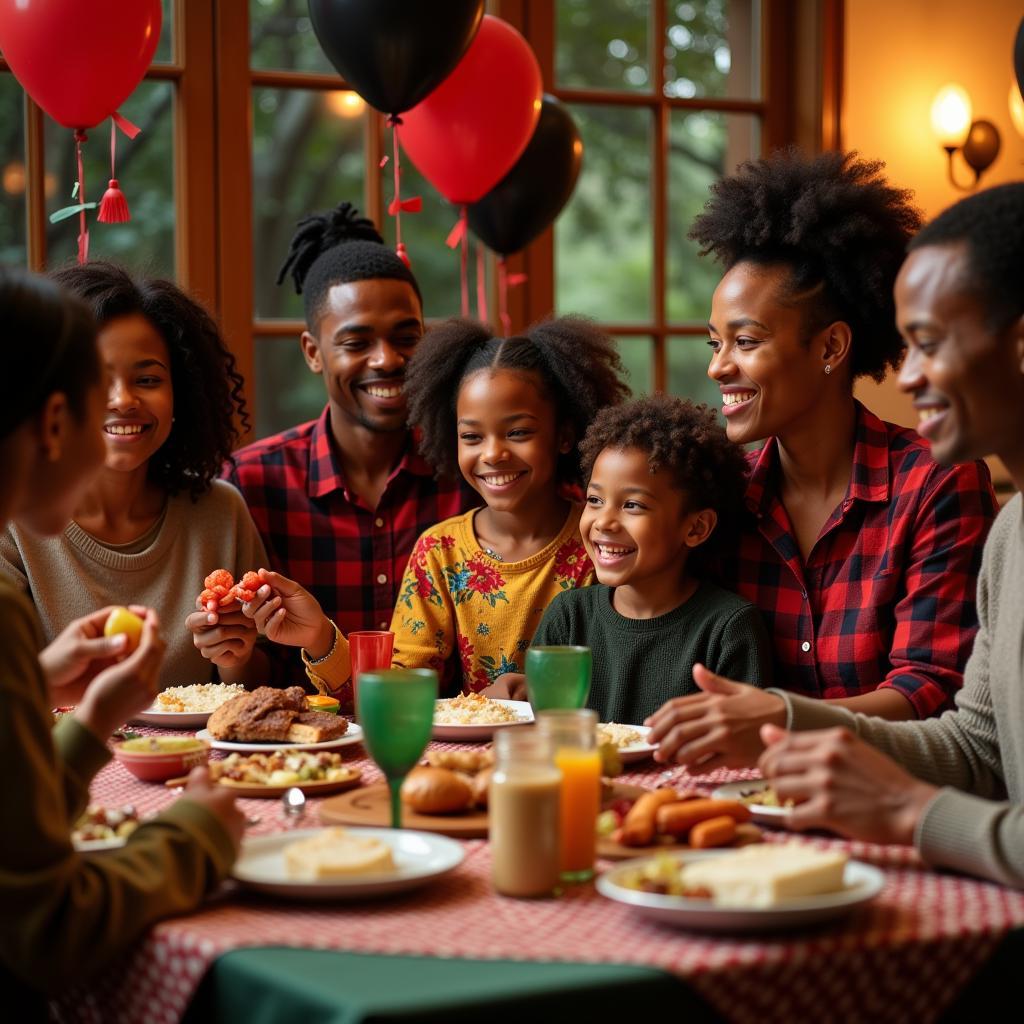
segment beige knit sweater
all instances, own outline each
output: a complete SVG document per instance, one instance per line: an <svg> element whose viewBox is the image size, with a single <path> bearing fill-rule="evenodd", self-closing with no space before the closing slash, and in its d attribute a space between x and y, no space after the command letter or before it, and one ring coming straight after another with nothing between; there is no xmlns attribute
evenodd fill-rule
<svg viewBox="0 0 1024 1024"><path fill-rule="evenodd" d="M195 601L206 575L216 568L226 568L238 579L243 572L268 565L265 550L241 494L231 485L217 479L210 490L193 503L186 494L169 499L163 522L149 544L140 550L115 550L99 542L73 522L58 537L40 538L12 525L0 534L0 567L31 600L42 623L47 644L72 620L109 604L139 604L156 609L168 647L160 676L163 686L210 681L216 678L214 666L200 654L183 622L195 609Z"/></svg>
<svg viewBox="0 0 1024 1024"><path fill-rule="evenodd" d="M850 712L829 704L773 690L787 701L789 727L801 730L847 725L870 743L889 754L919 778L942 788L926 809L916 831L915 844L925 859L933 865L956 869L1020 888L1024 887L1024 507L1019 493L1001 511L986 542L977 593L980 626L955 708L939 718L922 721L890 722Z"/></svg>

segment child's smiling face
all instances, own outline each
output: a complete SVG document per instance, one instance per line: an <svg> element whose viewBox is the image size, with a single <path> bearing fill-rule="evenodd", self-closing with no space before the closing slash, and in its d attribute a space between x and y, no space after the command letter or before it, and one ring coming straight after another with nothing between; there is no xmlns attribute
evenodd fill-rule
<svg viewBox="0 0 1024 1024"><path fill-rule="evenodd" d="M580 525L581 535L600 582L613 587L629 586L640 592L670 588L673 582L683 583L688 551L708 538L717 518L712 510L690 510L688 494L679 488L668 469L652 472L646 452L634 447L604 449L594 462Z"/></svg>
<svg viewBox="0 0 1024 1024"><path fill-rule="evenodd" d="M559 428L554 404L542 393L540 382L532 372L501 370L480 370L462 381L457 401L458 461L463 476L494 511L508 512L528 507L530 501L556 487L558 457L571 449L571 438L566 430Z"/></svg>

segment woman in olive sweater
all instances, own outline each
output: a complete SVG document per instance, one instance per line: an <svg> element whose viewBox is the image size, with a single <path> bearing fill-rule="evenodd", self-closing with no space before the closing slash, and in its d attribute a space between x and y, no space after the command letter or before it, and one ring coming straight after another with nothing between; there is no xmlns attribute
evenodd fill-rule
<svg viewBox="0 0 1024 1024"><path fill-rule="evenodd" d="M39 623L28 601L7 578L0 576L0 777L4 778L0 849L0 992L30 1020L42 1013L44 999L87 977L129 946L158 918L191 909L222 880L234 859L245 822L229 795L212 789L204 769L195 771L183 800L139 828L122 850L94 859L77 855L70 841L71 824L85 806L92 777L110 758L104 741L119 724L149 703L155 694L164 650L155 614L147 611L140 646L125 657L124 645L101 637L106 608L73 622L43 652ZM0 527L11 521L40 535L61 531L82 492L103 463L104 381L96 350L96 325L88 309L49 281L0 268L0 316L6 373L0 388ZM77 712L52 728L51 705L78 700Z"/></svg>

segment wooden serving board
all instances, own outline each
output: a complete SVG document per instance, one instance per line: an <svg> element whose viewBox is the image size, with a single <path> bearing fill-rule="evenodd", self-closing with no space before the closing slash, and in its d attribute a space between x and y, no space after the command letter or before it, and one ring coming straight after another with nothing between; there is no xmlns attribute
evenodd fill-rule
<svg viewBox="0 0 1024 1024"><path fill-rule="evenodd" d="M325 801L319 807L320 818L324 823L365 826L386 827L390 825L390 798L387 783L360 788ZM488 836L488 816L485 810L471 810L459 813L431 815L420 814L402 805L402 827L410 829L437 833L460 839L479 838Z"/></svg>
<svg viewBox="0 0 1024 1024"><path fill-rule="evenodd" d="M362 779L361 772L355 772L352 776L344 779L329 781L311 781L280 785L262 785L218 778L217 784L231 791L234 796L249 798L274 798L283 796L289 789L298 788L308 797L314 798L342 792L359 786ZM166 787L184 786L187 782L187 776L177 779L167 780Z"/></svg>

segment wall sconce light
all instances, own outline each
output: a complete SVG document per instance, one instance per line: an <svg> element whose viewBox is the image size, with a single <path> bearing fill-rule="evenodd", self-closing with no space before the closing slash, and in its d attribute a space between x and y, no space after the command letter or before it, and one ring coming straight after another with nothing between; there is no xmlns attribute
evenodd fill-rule
<svg viewBox="0 0 1024 1024"><path fill-rule="evenodd" d="M965 90L956 84L947 84L938 93L931 107L931 118L933 130L948 157L948 173L950 182L959 190L968 191L977 186L983 173L988 169L997 157L1001 143L999 131L993 123L984 119L972 120L971 102ZM974 182L970 185L959 185L954 174L954 155L958 151L974 172Z"/></svg>

